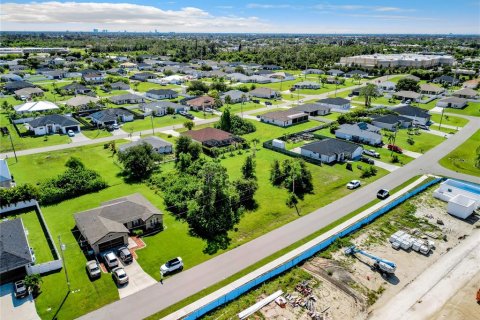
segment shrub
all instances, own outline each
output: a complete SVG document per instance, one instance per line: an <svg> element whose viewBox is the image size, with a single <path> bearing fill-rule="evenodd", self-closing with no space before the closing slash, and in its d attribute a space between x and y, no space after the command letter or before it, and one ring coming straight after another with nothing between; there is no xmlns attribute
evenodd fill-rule
<svg viewBox="0 0 480 320"><path fill-rule="evenodd" d="M367 178L373 176L375 176L377 173L377 169L375 167L371 166L369 166L362 171L361 178Z"/></svg>
<svg viewBox="0 0 480 320"><path fill-rule="evenodd" d="M131 232L136 236L139 237L143 235L144 233L145 232L141 229L135 229Z"/></svg>
<svg viewBox="0 0 480 320"><path fill-rule="evenodd" d="M391 158L391 162L394 163L398 163L399 161L399 159L397 155L393 155Z"/></svg>

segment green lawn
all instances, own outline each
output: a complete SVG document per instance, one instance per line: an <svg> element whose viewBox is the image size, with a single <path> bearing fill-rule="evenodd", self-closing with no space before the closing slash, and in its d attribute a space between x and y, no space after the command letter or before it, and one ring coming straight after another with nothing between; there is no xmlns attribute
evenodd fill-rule
<svg viewBox="0 0 480 320"><path fill-rule="evenodd" d="M160 117L153 117L153 124L154 128L159 128L167 126L176 125L180 126L187 120L183 116L177 115L167 115ZM128 133L133 132L152 129L152 117L146 117L145 119L135 120L132 122L128 122L123 125L122 129Z"/></svg>
<svg viewBox="0 0 480 320"><path fill-rule="evenodd" d="M460 114L471 116L475 116L480 117L480 102L468 102L468 106L463 109L460 109L448 108L444 111L447 113Z"/></svg>
<svg viewBox="0 0 480 320"><path fill-rule="evenodd" d="M399 100L389 99L384 96L378 98L372 99L371 103L374 105L376 104L392 106L399 104L400 102ZM359 102L363 104L365 103L365 98L363 97L357 96L353 98L352 97L352 101L357 102Z"/></svg>
<svg viewBox="0 0 480 320"><path fill-rule="evenodd" d="M398 131L395 144L399 146L403 149L415 152L422 153L427 151L436 146L445 140L446 138L435 135L423 132L420 133L420 135L408 135L407 130L403 129ZM407 141L408 137L412 137L415 142L412 146Z"/></svg>
<svg viewBox="0 0 480 320"><path fill-rule="evenodd" d="M181 86L175 85L162 85L154 83L148 82L140 82L137 87L133 85L131 85L131 88L137 90L135 91L144 92L154 89L181 89Z"/></svg>
<svg viewBox="0 0 480 320"><path fill-rule="evenodd" d="M228 105L228 106L230 109L231 113L240 113L243 109L243 112L257 109L266 107L262 104L259 104L251 102L247 102L242 105L241 103L232 104ZM223 112L227 106L227 105L223 105L219 110Z"/></svg>
<svg viewBox="0 0 480 320"><path fill-rule="evenodd" d="M444 114L442 121L442 124L459 127L463 127L464 126L468 123L468 119L453 116ZM431 116L431 121L432 121L438 124L440 123L441 115L441 114L432 113Z"/></svg>
<svg viewBox="0 0 480 320"><path fill-rule="evenodd" d="M130 92L123 90L112 90L107 92L103 90L98 87L96 87L95 89L96 94L100 97L107 97L119 95L127 94Z"/></svg>
<svg viewBox="0 0 480 320"><path fill-rule="evenodd" d="M285 94L286 93L282 93L282 99L284 100L291 101L295 101L303 99L305 96L297 94L297 91L294 92Z"/></svg>
<svg viewBox="0 0 480 320"><path fill-rule="evenodd" d="M280 137L286 134L297 132L314 127L320 125L320 123L316 121L309 121L299 124L295 125L285 128L270 124L267 124L253 120L246 120L253 123L257 128L256 132L244 135L243 138L249 141L257 137L261 142Z"/></svg>
<svg viewBox="0 0 480 320"><path fill-rule="evenodd" d="M470 138L457 148L439 161L440 164L446 168L459 172L480 177L480 168L476 167L475 162L479 160L475 158L478 157L477 151L479 151L480 143L480 130L477 130Z"/></svg>
<svg viewBox="0 0 480 320"><path fill-rule="evenodd" d="M219 116L213 113L206 112L200 111L190 110L189 113L190 113L196 117L198 118L205 119L209 119L214 118ZM186 121L189 119L185 118L184 117L184 121Z"/></svg>
<svg viewBox="0 0 480 320"><path fill-rule="evenodd" d="M22 219L24 226L26 230L27 237L30 247L34 249L37 264L46 262L51 261L55 259L53 254L48 244L46 234L44 233L40 223L40 221L35 211L30 211L28 212L20 213L12 216L4 215L9 219L13 218Z"/></svg>
<svg viewBox="0 0 480 320"><path fill-rule="evenodd" d="M19 105L24 103L24 101L16 99L15 96L11 95L9 96L5 96L7 97L0 98L0 107L6 101L8 103L13 106Z"/></svg>
<svg viewBox="0 0 480 320"><path fill-rule="evenodd" d="M87 137L91 139L94 139L108 137L113 135L109 132L105 130L101 129L83 129L81 132Z"/></svg>

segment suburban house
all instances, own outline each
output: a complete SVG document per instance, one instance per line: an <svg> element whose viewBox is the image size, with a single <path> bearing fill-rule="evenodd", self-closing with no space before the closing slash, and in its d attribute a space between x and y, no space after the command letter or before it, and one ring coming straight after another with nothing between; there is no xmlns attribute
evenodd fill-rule
<svg viewBox="0 0 480 320"><path fill-rule="evenodd" d="M474 79L466 81L463 84L464 88L476 89L478 88L480 83L480 79Z"/></svg>
<svg viewBox="0 0 480 320"><path fill-rule="evenodd" d="M276 111L263 114L259 116L262 123L263 122L273 124L278 126L285 127L303 122L308 121L308 114L300 110L294 110L293 108L288 110L282 111Z"/></svg>
<svg viewBox="0 0 480 320"><path fill-rule="evenodd" d="M137 67L137 64L136 63L125 61L127 62L124 62L119 65L121 67L119 68L126 69L133 69Z"/></svg>
<svg viewBox="0 0 480 320"><path fill-rule="evenodd" d="M93 92L91 91L93 90L79 83L74 82L72 83L67 85L60 88L60 90L67 92L69 94L77 95L78 94L85 94Z"/></svg>
<svg viewBox="0 0 480 320"><path fill-rule="evenodd" d="M259 84L263 84L272 82L272 79L268 77L260 75L252 75L247 78L247 82L257 83Z"/></svg>
<svg viewBox="0 0 480 320"><path fill-rule="evenodd" d="M345 73L343 71L336 69L331 69L326 72L328 75L335 76L341 76Z"/></svg>
<svg viewBox="0 0 480 320"><path fill-rule="evenodd" d="M42 89L35 87L31 88L25 88L17 90L14 93L16 97L22 100L28 99L26 100L28 100L34 97L39 97L44 95L44 91Z"/></svg>
<svg viewBox="0 0 480 320"><path fill-rule="evenodd" d="M190 109L197 110L204 110L204 108L213 108L215 101L215 99L209 96L201 96L187 101L186 104L192 108Z"/></svg>
<svg viewBox="0 0 480 320"><path fill-rule="evenodd" d="M351 78L357 75L362 78L364 78L368 77L368 73L360 70L353 70L344 74L344 77L349 78Z"/></svg>
<svg viewBox="0 0 480 320"><path fill-rule="evenodd" d="M142 229L148 231L157 229L163 225L163 213L150 203L145 197L138 193L102 203L100 207L74 214L76 226L84 239L96 254L118 247L128 245L128 237L129 233L136 229Z"/></svg>
<svg viewBox="0 0 480 320"><path fill-rule="evenodd" d="M310 103L312 104L305 104L291 108L290 110L294 110L301 111L309 115L310 116L323 116L328 114L332 111L330 107L314 103Z"/></svg>
<svg viewBox="0 0 480 320"><path fill-rule="evenodd" d="M436 105L438 107L446 108L450 108L461 109L467 106L468 102L468 100L464 98L456 97L448 97L438 101Z"/></svg>
<svg viewBox="0 0 480 320"><path fill-rule="evenodd" d="M388 114L386 115L379 116L377 117L372 119L372 125L373 125L380 128L386 129L390 131L396 131L397 127L406 128L411 127L413 122L412 119L403 116L392 114Z"/></svg>
<svg viewBox="0 0 480 320"><path fill-rule="evenodd" d="M111 90L128 90L130 89L130 85L121 81L119 81L110 84Z"/></svg>
<svg viewBox="0 0 480 320"><path fill-rule="evenodd" d="M420 84L420 92L421 94L430 95L439 95L444 93L445 91L445 89L444 88L429 84Z"/></svg>
<svg viewBox="0 0 480 320"><path fill-rule="evenodd" d="M66 71L62 70L54 70L52 71L48 71L43 73L43 74L47 79L52 80L59 80L64 78L66 74Z"/></svg>
<svg viewBox="0 0 480 320"><path fill-rule="evenodd" d="M301 82L295 83L293 87L296 89L320 89L321 85L320 83L312 81L305 81Z"/></svg>
<svg viewBox="0 0 480 320"><path fill-rule="evenodd" d="M144 143L149 145L153 148L156 153L163 154L172 153L173 147L171 143L164 140L158 137L154 136L148 136L150 137L143 138L129 143L123 144L119 146L119 151L124 151L131 147L137 146L142 144Z"/></svg>
<svg viewBox="0 0 480 320"><path fill-rule="evenodd" d="M286 81L295 80L295 78L292 74L284 72L278 72L265 76L270 79L274 79L278 81Z"/></svg>
<svg viewBox="0 0 480 320"><path fill-rule="evenodd" d="M228 75L227 78L233 82L238 82L245 83L249 82L249 76L247 76L241 73L232 73Z"/></svg>
<svg viewBox="0 0 480 320"><path fill-rule="evenodd" d="M421 94L411 91L397 91L399 92L395 92L392 94L395 98L403 100L409 100L417 102L421 99Z"/></svg>
<svg viewBox="0 0 480 320"><path fill-rule="evenodd" d="M59 107L55 104L51 102L47 101L38 101L34 102L28 102L20 105L14 106L14 108L15 112L21 114L21 113L38 112L43 112L55 110L59 110Z"/></svg>
<svg viewBox="0 0 480 320"><path fill-rule="evenodd" d="M163 116L167 114L168 112L168 108L173 109L173 113L178 113L182 111L186 112L190 109L187 106L176 103L175 103L168 101L155 101L153 102L140 104L139 107L140 110L144 111L145 114L148 115L152 114L156 116Z"/></svg>
<svg viewBox="0 0 480 320"><path fill-rule="evenodd" d="M107 75L108 74L115 75L119 75L124 76L128 74L128 71L123 68L113 68L106 70Z"/></svg>
<svg viewBox="0 0 480 320"><path fill-rule="evenodd" d="M146 92L146 96L153 99L159 99L157 100L166 99L173 99L178 97L178 93L176 91L169 89L153 89Z"/></svg>
<svg viewBox="0 0 480 320"><path fill-rule="evenodd" d="M20 218L0 222L0 277L3 279L20 275L24 275L26 272L26 267L32 265L34 262L26 234L22 219Z"/></svg>
<svg viewBox="0 0 480 320"><path fill-rule="evenodd" d="M34 132L34 135L39 136L48 134L61 133L66 134L70 129L74 132L80 132L80 123L71 117L66 116L58 114L52 114L33 119L26 124L29 130Z"/></svg>
<svg viewBox="0 0 480 320"><path fill-rule="evenodd" d="M144 97L139 95L128 93L129 94L125 94L114 96L112 96L108 98L111 102L118 105L125 104L131 104L142 103L145 101Z"/></svg>
<svg viewBox="0 0 480 320"><path fill-rule="evenodd" d="M377 87L382 91L387 92L391 92L395 90L396 88L396 84L392 82L388 81L384 81L377 84Z"/></svg>
<svg viewBox="0 0 480 320"><path fill-rule="evenodd" d="M152 70L154 66L150 64L146 63L139 63L137 66L138 70Z"/></svg>
<svg viewBox="0 0 480 320"><path fill-rule="evenodd" d="M66 107L67 105L76 109L84 109L90 104L96 104L99 100L99 98L93 97L91 96L80 95L73 97L65 102Z"/></svg>
<svg viewBox="0 0 480 320"><path fill-rule="evenodd" d="M27 88L33 88L37 86L25 81L10 81L12 82L7 82L4 86L4 90L11 93L15 92L17 90Z"/></svg>
<svg viewBox="0 0 480 320"><path fill-rule="evenodd" d="M460 83L460 80L451 76L446 75L442 75L442 76L435 78L432 82L441 84L456 85Z"/></svg>
<svg viewBox="0 0 480 320"><path fill-rule="evenodd" d="M231 90L222 94L220 97L220 98L224 104L225 103L225 99L228 95L230 98L230 103L236 103L245 102L250 100L250 94L239 90Z"/></svg>
<svg viewBox="0 0 480 320"><path fill-rule="evenodd" d="M280 93L272 89L263 87L259 87L261 88L257 88L249 92L251 96L259 98L263 98L268 99L277 98L281 96Z"/></svg>
<svg viewBox="0 0 480 320"><path fill-rule="evenodd" d="M9 188L13 186L14 186L14 181L9 169L7 161L4 159L0 159L0 188Z"/></svg>
<svg viewBox="0 0 480 320"><path fill-rule="evenodd" d="M409 118L413 120L413 125L421 124L422 125L427 125L430 121L431 116L430 115L426 110L416 107L412 106L400 106L402 107L397 107L393 109L392 110L396 112L400 115Z"/></svg>
<svg viewBox="0 0 480 320"><path fill-rule="evenodd" d="M83 73L82 78L86 83L93 84L103 83L105 81L105 77L102 73L98 72L91 72L87 73Z"/></svg>
<svg viewBox="0 0 480 320"><path fill-rule="evenodd" d="M335 136L338 138L355 142L368 144L373 146L382 144L382 137L380 133L380 128L370 124L363 122L352 124L342 124L335 132Z"/></svg>
<svg viewBox="0 0 480 320"><path fill-rule="evenodd" d="M305 75L312 74L324 74L326 73L322 70L318 69L307 69L303 71L302 70L302 74L307 74Z"/></svg>
<svg viewBox="0 0 480 320"><path fill-rule="evenodd" d="M110 108L112 109L107 109L99 111L94 113L89 116L92 120L92 122L98 126L106 126L118 124L117 120L118 121L125 122L130 122L134 120L134 114L125 109L117 108Z"/></svg>
<svg viewBox="0 0 480 320"><path fill-rule="evenodd" d="M182 133L183 135L188 136L194 140L202 144L202 146L209 148L216 147L223 147L238 143L243 143L244 141L243 139L232 134L219 129L207 127L199 130L190 130Z"/></svg>
<svg viewBox="0 0 480 320"><path fill-rule="evenodd" d="M363 149L361 145L343 140L330 138L314 142L304 145L300 148L302 155L314 159L319 160L325 163L330 164L336 162L342 162L346 160L356 160L360 158L363 152Z"/></svg>
<svg viewBox="0 0 480 320"><path fill-rule="evenodd" d="M131 76L130 79L133 80L142 81L144 82L150 79L154 79L158 77L154 73L146 72L141 72L143 73L138 73Z"/></svg>
<svg viewBox="0 0 480 320"><path fill-rule="evenodd" d="M475 99L478 98L479 94L477 91L470 88L465 88L454 92L452 95L459 98L471 99Z"/></svg>
<svg viewBox="0 0 480 320"><path fill-rule="evenodd" d="M316 103L322 106L328 107L333 110L349 110L351 106L350 105L350 101L346 99L338 97L333 97L335 98L327 98L319 100Z"/></svg>
<svg viewBox="0 0 480 320"><path fill-rule="evenodd" d="M281 70L282 68L280 66L274 65L263 65L261 68L265 70Z"/></svg>
<svg viewBox="0 0 480 320"><path fill-rule="evenodd" d="M22 81L23 77L16 74L8 73L10 74L4 74L0 75L0 78L1 82L11 82Z"/></svg>

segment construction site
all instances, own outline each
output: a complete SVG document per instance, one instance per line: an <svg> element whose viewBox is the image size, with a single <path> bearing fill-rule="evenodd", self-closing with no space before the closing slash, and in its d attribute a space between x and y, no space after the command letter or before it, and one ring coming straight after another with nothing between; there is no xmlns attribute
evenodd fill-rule
<svg viewBox="0 0 480 320"><path fill-rule="evenodd" d="M356 232L335 242L324 251L295 268L275 278L206 316L207 319L376 319L387 317L391 319L446 319L453 320L478 319L480 308L475 296L480 288L480 225L478 211L465 220L447 214L447 204L433 197L433 187L405 202Z"/></svg>

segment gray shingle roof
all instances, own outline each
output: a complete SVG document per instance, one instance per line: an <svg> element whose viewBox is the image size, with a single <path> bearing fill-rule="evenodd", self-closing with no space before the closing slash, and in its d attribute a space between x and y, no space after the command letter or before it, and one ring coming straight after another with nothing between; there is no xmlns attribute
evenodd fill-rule
<svg viewBox="0 0 480 320"><path fill-rule="evenodd" d="M56 114L52 114L37 118L27 123L33 128L35 128L44 126L48 124L57 124L63 127L70 126L79 125L80 123L74 119L73 118L62 115Z"/></svg>
<svg viewBox="0 0 480 320"><path fill-rule="evenodd" d="M33 262L28 243L25 233L22 220L19 219L5 221L0 223L0 274L12 270L25 266Z"/></svg>
<svg viewBox="0 0 480 320"><path fill-rule="evenodd" d="M337 97L333 97L335 98L327 98L316 101L319 103L334 105L343 105L348 104L351 102L348 100L343 98Z"/></svg>
<svg viewBox="0 0 480 320"><path fill-rule="evenodd" d="M362 147L355 143L349 142L344 140L336 139L330 139L330 138L304 145L300 148L303 149L308 150L316 153L325 155L329 156L347 152L348 153L353 153L357 148Z"/></svg>
<svg viewBox="0 0 480 320"><path fill-rule="evenodd" d="M392 110L402 115L407 116L411 116L423 118L429 118L430 116L428 112L420 108L411 106L403 106L395 108Z"/></svg>
<svg viewBox="0 0 480 320"><path fill-rule="evenodd" d="M131 147L133 147L145 143L150 145L155 149L162 148L160 147L172 146L172 144L171 143L160 138L155 136L151 136L129 143L120 145L119 147L119 151L123 151Z"/></svg>
<svg viewBox="0 0 480 320"><path fill-rule="evenodd" d="M112 108L110 109L102 110L94 113L90 115L92 119L94 119L101 122L113 121L117 119L118 117L123 115L127 116L132 115L132 113L126 110L118 108Z"/></svg>
<svg viewBox="0 0 480 320"><path fill-rule="evenodd" d="M329 111L330 109L329 107L313 103L311 104L305 104L295 107L294 107L290 109L306 112L311 112L323 110Z"/></svg>

